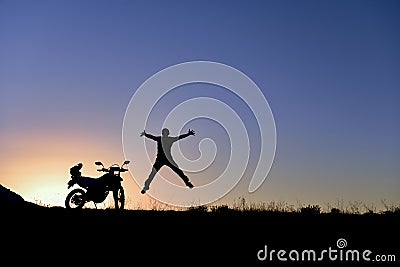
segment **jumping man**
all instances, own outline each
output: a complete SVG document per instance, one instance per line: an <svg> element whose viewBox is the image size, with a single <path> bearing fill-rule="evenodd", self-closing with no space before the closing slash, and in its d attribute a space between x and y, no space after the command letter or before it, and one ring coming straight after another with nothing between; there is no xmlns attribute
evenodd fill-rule
<svg viewBox="0 0 400 267"><path fill-rule="evenodd" d="M157 154L155 162L153 165L152 170L147 179L141 192L143 195L149 188L150 184L154 177L161 167L165 165L169 167L176 173L177 173L184 182L189 188L193 188L192 184L188 178L178 166L172 157L171 152L171 148L173 143L179 140L195 134L195 132L189 129L187 133L174 137L169 136L169 130L165 127L162 131L162 136L154 136L143 131L139 136L144 136L153 140L157 142Z"/></svg>

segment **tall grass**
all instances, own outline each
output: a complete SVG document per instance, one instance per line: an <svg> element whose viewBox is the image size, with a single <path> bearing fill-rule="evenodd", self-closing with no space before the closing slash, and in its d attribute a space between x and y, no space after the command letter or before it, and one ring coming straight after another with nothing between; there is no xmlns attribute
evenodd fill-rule
<svg viewBox="0 0 400 267"><path fill-rule="evenodd" d="M346 202L343 200L338 200L333 204L327 202L323 208L318 204L303 204L298 202L296 206L287 202L282 200L276 201L253 203L255 202L248 202L244 197L240 197L234 201L232 205L213 205L195 206L187 208L188 211L211 212L258 212L281 213L317 214L355 214L359 215L364 214L395 214L400 215L400 204L389 203L385 200L382 200L383 208L379 210L374 204L367 204L361 201L350 201Z"/></svg>
<svg viewBox="0 0 400 267"><path fill-rule="evenodd" d="M254 212L277 213L321 214L355 214L359 215L364 214L400 214L400 204L390 203L386 199L381 200L380 210L374 203L367 203L360 201L346 201L339 199L332 203L326 203L322 206L318 204L305 204L298 201L295 205L282 200L265 202L249 202L243 197L236 198L231 205L225 204L194 205L187 207L178 207L166 204L154 199L150 199L149 202L144 203L138 202L135 203L131 198L127 197L125 203L125 209L130 210L170 211L180 211L203 212L215 213L230 212ZM112 199L108 198L103 202L95 205L89 203L85 205L84 209L114 209L114 203ZM38 200L35 201L38 206L50 207L51 206Z"/></svg>

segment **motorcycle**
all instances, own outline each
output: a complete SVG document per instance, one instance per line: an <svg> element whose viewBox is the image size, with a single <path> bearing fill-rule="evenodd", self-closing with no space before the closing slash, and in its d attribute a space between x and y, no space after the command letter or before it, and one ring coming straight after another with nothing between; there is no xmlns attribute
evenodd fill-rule
<svg viewBox="0 0 400 267"><path fill-rule="evenodd" d="M105 168L102 162L98 161L94 163L102 168L96 170L100 172L104 172L106 173L97 178L87 177L82 176L80 171L84 164L80 163L70 168L71 180L68 181L68 189L75 185L80 186L70 191L66 197L65 202L66 209L82 209L86 203L93 202L96 208L98 203L105 201L110 192L112 192L114 201L114 209L124 209L125 201L125 193L122 184L123 179L120 174L129 170L123 167L131 162L125 160L121 167L117 164L113 164L109 168Z"/></svg>

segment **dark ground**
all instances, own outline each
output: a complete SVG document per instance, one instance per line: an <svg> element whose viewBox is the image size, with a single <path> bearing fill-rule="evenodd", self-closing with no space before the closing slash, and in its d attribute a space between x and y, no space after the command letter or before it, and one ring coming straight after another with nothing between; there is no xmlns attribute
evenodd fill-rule
<svg viewBox="0 0 400 267"><path fill-rule="evenodd" d="M93 210L69 211L63 208L30 207L32 208L1 208L1 255L3 263L8 257L14 265L23 265L35 266L41 264L49 265L74 264L78 266L112 265L123 264L132 266L161 264L165 266L178 265L194 265L207 264L211 265L274 266L283 266L283 262L279 261L275 252L273 260L259 261L256 253L267 245L268 250L287 250L286 259L290 250L316 250L319 256L323 249L337 249L336 241L343 237L347 242L347 247L342 249L363 251L367 249L372 251L371 258L378 254L395 255L397 262L367 262L360 260L363 266L396 266L400 260L399 230L400 222L400 214L368 214L362 215L340 214L323 214L307 215L296 213L246 212L205 212L193 211ZM327 254L325 260L317 264L359 266L356 261L330 261ZM296 266L300 265L317 266L316 262L306 261L295 262L288 260L286 266Z"/></svg>

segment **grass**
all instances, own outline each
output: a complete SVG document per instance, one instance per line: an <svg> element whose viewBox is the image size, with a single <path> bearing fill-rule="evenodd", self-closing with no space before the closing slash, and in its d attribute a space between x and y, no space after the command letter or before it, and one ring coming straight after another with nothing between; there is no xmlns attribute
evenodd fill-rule
<svg viewBox="0 0 400 267"><path fill-rule="evenodd" d="M150 198L150 202L146 204L141 203L133 204L132 200L127 197L125 204L126 210L139 210L162 211L182 211L215 213L232 212L282 213L303 214L354 214L358 215L365 214L400 214L400 204L390 203L386 199L381 200L381 207L379 210L375 204L368 204L361 201L345 201L342 199L337 199L335 203L326 203L322 206L318 204L305 204L298 202L294 205L282 200L277 201L261 202L256 203L247 201L244 197L239 197L230 205L224 204L216 205L212 204L206 205L195 205L188 207L177 207L166 204ZM95 205L88 203L85 207L85 209L113 209L113 199L107 199L102 203ZM50 205L42 203L41 201L36 201L37 206L50 207Z"/></svg>
<svg viewBox="0 0 400 267"><path fill-rule="evenodd" d="M297 206L295 206L284 201L258 202L260 203L247 202L244 197L239 197L237 201L234 202L232 206L224 205L214 206L216 205L194 206L186 209L191 211L212 212L230 211L241 212L251 212L274 213L324 214L358 214L356 215L365 214L400 214L400 206L393 203L389 203L385 200L381 200L383 209L378 210L376 206L372 204L366 204L361 201L350 201L346 203L342 200L338 200L334 205L327 203L324 208L317 204L303 204L298 201Z"/></svg>

